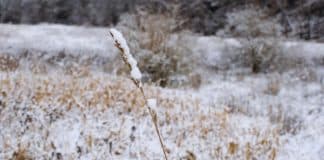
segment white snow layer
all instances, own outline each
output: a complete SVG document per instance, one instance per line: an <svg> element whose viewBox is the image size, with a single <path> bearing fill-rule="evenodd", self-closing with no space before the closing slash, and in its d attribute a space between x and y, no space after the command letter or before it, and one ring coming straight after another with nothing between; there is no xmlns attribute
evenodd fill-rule
<svg viewBox="0 0 324 160"><path fill-rule="evenodd" d="M20 25L4 24L0 24L0 48L2 52L7 53L11 53L16 54L23 53L27 51L46 52L48 54L56 54L62 51L75 55L82 54L96 55L107 56L113 56L117 53L115 49L110 45L114 43L112 43L107 32L107 28L97 28L81 27L61 25L43 24L35 26L31 25Z"/></svg>

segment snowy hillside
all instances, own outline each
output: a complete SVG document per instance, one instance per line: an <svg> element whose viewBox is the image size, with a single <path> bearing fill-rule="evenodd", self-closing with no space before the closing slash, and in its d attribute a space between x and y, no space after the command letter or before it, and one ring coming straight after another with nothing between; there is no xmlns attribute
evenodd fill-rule
<svg viewBox="0 0 324 160"><path fill-rule="evenodd" d="M139 91L125 75L119 75L114 71L115 63L122 63L117 56L118 51L114 47L107 28L93 28L57 25L8 25L0 24L0 159L14 159L20 156L33 159L163 159L163 155L151 121ZM275 69L286 68L279 71L272 69L266 72L252 73L248 68L244 68L237 56L241 53L243 42L236 39L225 39L192 35L186 35L186 41L193 52L197 65L192 72L201 74L201 82L198 88L186 87L162 88L158 86L146 84L144 89L149 98L156 98L158 103L157 109L160 128L170 159L219 159L320 160L324 155L324 44L308 42L279 42L284 54L285 61L275 65Z"/></svg>

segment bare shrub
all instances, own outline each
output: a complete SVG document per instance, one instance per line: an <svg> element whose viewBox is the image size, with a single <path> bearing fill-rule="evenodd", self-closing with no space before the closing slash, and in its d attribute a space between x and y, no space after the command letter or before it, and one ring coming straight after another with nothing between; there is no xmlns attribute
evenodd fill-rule
<svg viewBox="0 0 324 160"><path fill-rule="evenodd" d="M231 44L227 44L222 48L219 60L209 65L214 68L218 70L225 70L236 69L242 73L251 73L249 72L256 73L260 73L279 72L279 73L291 68L297 67L299 63L295 57L292 57L285 53L286 52L283 48L283 46L280 40L272 38L257 38L253 39L240 39L240 46L234 46Z"/></svg>
<svg viewBox="0 0 324 160"><path fill-rule="evenodd" d="M242 61L243 66L246 66L250 68L253 73L277 71L281 71L286 67L283 63L286 58L285 57L282 51L282 49L280 45L276 40L266 39L255 39L253 40L243 41L243 45L242 52L239 57Z"/></svg>
<svg viewBox="0 0 324 160"><path fill-rule="evenodd" d="M139 68L144 71L144 78L148 82L152 82L163 87L169 86L167 87L173 86L174 82L179 80L173 78L179 76L185 77L186 81L190 81L188 74L192 72L194 65L194 59L192 56L192 50L187 46L189 45L184 34L172 34L178 29L178 22L171 16L166 14L152 15L144 13L140 13L137 15L124 15L118 26L119 29L131 36L127 38L130 43L130 48L136 53L135 56L139 61ZM123 73L125 69L121 66L116 72L119 74ZM177 83L176 84L182 85L185 83Z"/></svg>
<svg viewBox="0 0 324 160"><path fill-rule="evenodd" d="M282 31L282 27L277 18L273 18L272 16L267 15L266 11L259 8L255 6L251 6L241 10L234 10L234 11L227 14L227 18L226 20L227 24L224 29L225 30L219 30L218 35L224 36L245 37L276 37L280 36Z"/></svg>
<svg viewBox="0 0 324 160"><path fill-rule="evenodd" d="M285 69L283 68L285 67L282 63L284 56L282 47L279 43L279 41L273 38L281 36L282 28L277 18L274 18L268 15L266 10L254 6L250 6L242 10L236 10L232 12L227 14L227 24L224 29L218 32L218 35L224 36L237 37L242 37L248 40L241 40L242 47L230 50L233 52L239 52L236 54L232 54L229 61L240 66L249 67L253 73L268 72Z"/></svg>
<svg viewBox="0 0 324 160"><path fill-rule="evenodd" d="M294 53L298 52L298 50L288 50L286 47L284 42L279 39L275 38L256 38L252 39L240 39L240 46L227 45L223 48L221 56L221 61L216 61L218 62L210 65L218 70L241 69L245 70L248 69L248 72L257 73L265 73L276 72L281 73L293 69L299 69L295 76L305 81L313 81L318 78L315 72L307 68L314 66L313 61L308 61L306 57L294 56Z"/></svg>

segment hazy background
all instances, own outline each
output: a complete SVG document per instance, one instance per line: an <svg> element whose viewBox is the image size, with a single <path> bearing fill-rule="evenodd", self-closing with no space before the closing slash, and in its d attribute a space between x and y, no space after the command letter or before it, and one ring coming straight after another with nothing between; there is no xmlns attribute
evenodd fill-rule
<svg viewBox="0 0 324 160"><path fill-rule="evenodd" d="M181 26L177 29L189 29L195 32L202 33L206 35L213 35L226 26L226 14L246 8L259 8L267 13L263 18L276 17L278 21L283 27L281 31L284 36L299 38L309 40L323 40L324 30L324 0L48 0L0 0L0 23L24 23L33 24L42 22L81 25L108 26L118 23L122 14L127 12L137 14L141 12L148 12L152 14L167 14L178 19Z"/></svg>

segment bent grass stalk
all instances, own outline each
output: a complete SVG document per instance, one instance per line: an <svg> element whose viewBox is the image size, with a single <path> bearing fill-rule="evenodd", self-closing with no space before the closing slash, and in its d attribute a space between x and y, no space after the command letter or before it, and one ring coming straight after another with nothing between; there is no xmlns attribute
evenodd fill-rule
<svg viewBox="0 0 324 160"><path fill-rule="evenodd" d="M158 120L157 115L155 111L150 105L147 98L146 98L144 90L142 86L141 79L141 73L137 66L137 62L130 53L129 48L126 41L123 36L118 30L114 29L110 29L109 31L112 38L114 42L114 44L118 49L123 60L125 64L127 64L131 72L130 71L131 77L131 79L138 89L140 89L142 95L145 100L145 106L146 106L148 110L155 128L155 130L158 136L161 147L162 148L165 160L168 160L166 151L158 125Z"/></svg>

